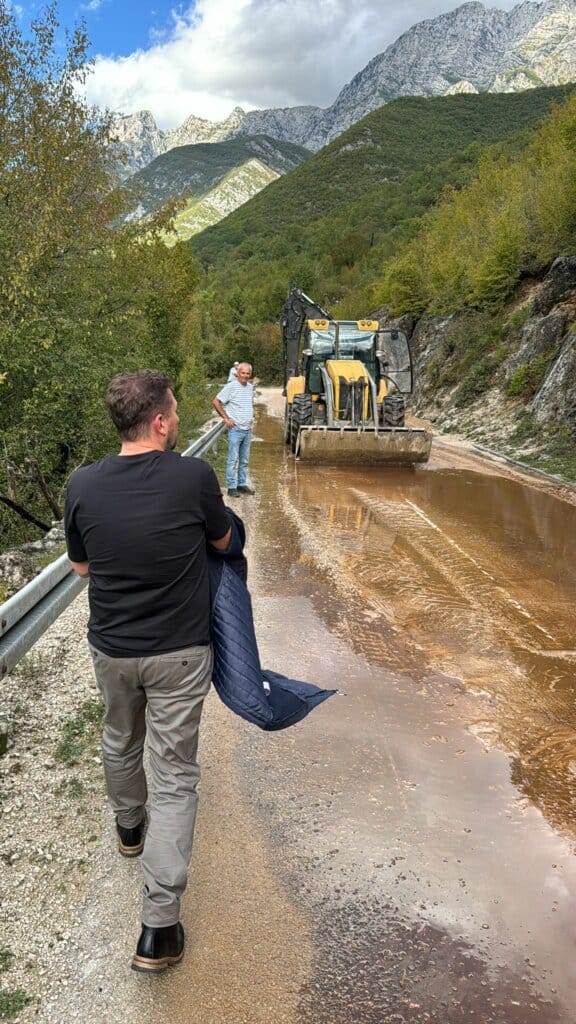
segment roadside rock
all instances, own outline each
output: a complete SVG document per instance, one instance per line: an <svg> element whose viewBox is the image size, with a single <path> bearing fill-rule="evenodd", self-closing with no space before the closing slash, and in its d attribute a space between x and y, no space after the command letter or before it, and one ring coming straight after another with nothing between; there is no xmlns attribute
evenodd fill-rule
<svg viewBox="0 0 576 1024"><path fill-rule="evenodd" d="M31 556L24 550L17 549L8 551L0 555L0 578L2 582L2 587L0 593L0 602L6 600L24 586L36 574Z"/></svg>
<svg viewBox="0 0 576 1024"><path fill-rule="evenodd" d="M564 335L568 320L568 314L563 311L557 311L542 317L535 318L527 323L522 330L518 349L508 359L506 365L506 379L507 381L520 366L528 364L537 356L546 354L557 347Z"/></svg>
<svg viewBox="0 0 576 1024"><path fill-rule="evenodd" d="M566 337L555 360L548 371L542 386L534 398L531 409L537 421L541 423L565 423L576 435L576 334L571 332Z"/></svg>
<svg viewBox="0 0 576 1024"><path fill-rule="evenodd" d="M27 551L52 551L65 542L65 532L63 522L53 521L50 530L40 539L22 545L22 550Z"/></svg>
<svg viewBox="0 0 576 1024"><path fill-rule="evenodd" d="M410 408L414 414L432 423L442 432L454 432L522 458L526 451L543 453L547 441L533 437L525 430L526 416L533 418L534 433L537 425L552 436L558 431L576 435L576 260L575 256L555 259L543 281L532 285L528 296L518 306L518 295L507 311L508 320L500 320L501 334L498 338L498 317L476 325L475 348L470 351L469 329L474 330L474 312L468 315L422 316L409 337L415 372L415 387ZM403 316L402 328L408 333L411 321ZM517 372L522 370L513 388L506 387Z"/></svg>
<svg viewBox="0 0 576 1024"><path fill-rule="evenodd" d="M537 292L533 300L531 308L531 315L548 314L554 306L564 301L576 292L576 256L560 257L554 261L541 287Z"/></svg>
<svg viewBox="0 0 576 1024"><path fill-rule="evenodd" d="M410 345L415 372L414 392L412 399L413 408L416 414L431 417L433 409L437 409L439 405L445 406L448 412L449 397L444 393L440 403L437 387L429 371L437 359L442 345L447 345L457 322L454 315L440 317L425 316L418 320L410 339Z"/></svg>
<svg viewBox="0 0 576 1024"><path fill-rule="evenodd" d="M0 604L7 600L28 583L38 574L39 570L35 563L33 555L43 552L52 552L65 543L65 535L63 523L59 522L53 522L52 527L44 537L36 541L23 544L20 548L9 550L0 554Z"/></svg>

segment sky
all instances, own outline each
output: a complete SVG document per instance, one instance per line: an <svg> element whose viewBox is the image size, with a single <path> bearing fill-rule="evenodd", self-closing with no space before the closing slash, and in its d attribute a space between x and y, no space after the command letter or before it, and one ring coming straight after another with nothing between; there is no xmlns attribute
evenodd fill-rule
<svg viewBox="0 0 576 1024"><path fill-rule="evenodd" d="M306 105L329 106L346 83L413 24L459 6L455 0L224 0L205 0L176 4L163 0L58 0L59 23L70 28L84 18L96 64L87 84L88 101L126 115L144 109L152 111L158 127L165 130L179 125L191 114L211 120L223 120L236 105L246 109ZM14 7L24 21L29 20L37 0L14 0ZM510 10L516 0L486 0L486 6Z"/></svg>

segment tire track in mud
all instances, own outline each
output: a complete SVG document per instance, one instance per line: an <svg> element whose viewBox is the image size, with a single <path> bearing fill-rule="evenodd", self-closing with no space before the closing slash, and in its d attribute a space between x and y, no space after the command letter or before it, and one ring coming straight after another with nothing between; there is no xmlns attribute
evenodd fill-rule
<svg viewBox="0 0 576 1024"><path fill-rule="evenodd" d="M404 666L423 655L429 669L463 681L465 688L479 697L477 717L469 729L486 747L499 746L516 758L515 773L530 798L558 825L576 834L576 758L574 752L576 725L576 683L573 672L574 651L566 643L571 612L566 605L558 623L553 611L562 605L562 597L553 593L549 579L537 587L515 554L487 535L479 557L480 538L472 536L470 545L451 536L451 526L400 490L396 499L351 485L337 495L318 489L313 500L285 486L281 496L284 513L297 529L305 557L317 572L327 575L349 609L337 631L370 660L398 667L404 650ZM541 618L534 595L540 588L544 593ZM545 604L549 594L553 605Z"/></svg>
<svg viewBox="0 0 576 1024"><path fill-rule="evenodd" d="M535 646L532 631L536 630L552 643L556 642L554 636L544 627L538 624L528 610L504 588L496 576L430 519L421 508L406 499L395 507L354 489L353 493L362 504L370 507L377 518L381 517L388 527L391 517L399 520L397 546L403 551L410 569L397 592L408 598L423 611L435 608L441 618L443 628L459 638L470 637L476 646L493 657L496 645L500 644L503 653L511 645L539 653L539 648Z"/></svg>

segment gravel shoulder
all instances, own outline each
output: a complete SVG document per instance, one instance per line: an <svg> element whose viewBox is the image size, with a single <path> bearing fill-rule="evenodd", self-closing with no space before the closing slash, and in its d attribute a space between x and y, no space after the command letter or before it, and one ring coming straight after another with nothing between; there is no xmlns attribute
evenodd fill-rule
<svg viewBox="0 0 576 1024"><path fill-rule="evenodd" d="M196 840L188 890L183 902L183 921L187 936L187 955L182 965L159 978L147 978L128 969L140 928L140 862L118 856L112 815L106 802L99 745L100 702L85 638L88 611L85 591L35 646L30 656L3 682L1 716L9 725L11 737L8 754L0 760L2 835L0 842L0 887L3 899L3 936L0 942L0 1019L47 1024L78 1021L100 1024L105 1020L189 1022L192 992L196 1018L207 1024L293 1024L298 997L312 958L308 922L294 907L276 877L267 842L245 795L248 766L237 758L238 741L246 725L222 706L213 692L207 700L201 728L200 759L203 774Z"/></svg>

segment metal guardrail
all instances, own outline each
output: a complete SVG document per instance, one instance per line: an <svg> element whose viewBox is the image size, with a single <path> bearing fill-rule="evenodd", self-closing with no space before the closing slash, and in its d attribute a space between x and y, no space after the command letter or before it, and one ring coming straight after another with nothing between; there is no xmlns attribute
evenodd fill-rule
<svg viewBox="0 0 576 1024"><path fill-rule="evenodd" d="M223 419L219 419L202 434L200 438L193 442L182 454L185 458L193 456L200 457L216 445L219 438L225 430L225 425Z"/></svg>
<svg viewBox="0 0 576 1024"><path fill-rule="evenodd" d="M61 555L35 578L0 606L0 677L6 676L82 590L87 585L87 580L79 577L72 570L67 555ZM201 457L214 447L225 428L224 422L219 420L205 431L203 435L189 446L182 454L187 457Z"/></svg>
<svg viewBox="0 0 576 1024"><path fill-rule="evenodd" d="M485 446L474 443L472 447L479 452L483 454L505 463L521 469L528 474L536 475L549 480L554 483L559 484L568 489L574 489L576 485L559 475L548 472L521 461L516 460L506 455L489 448Z"/></svg>

